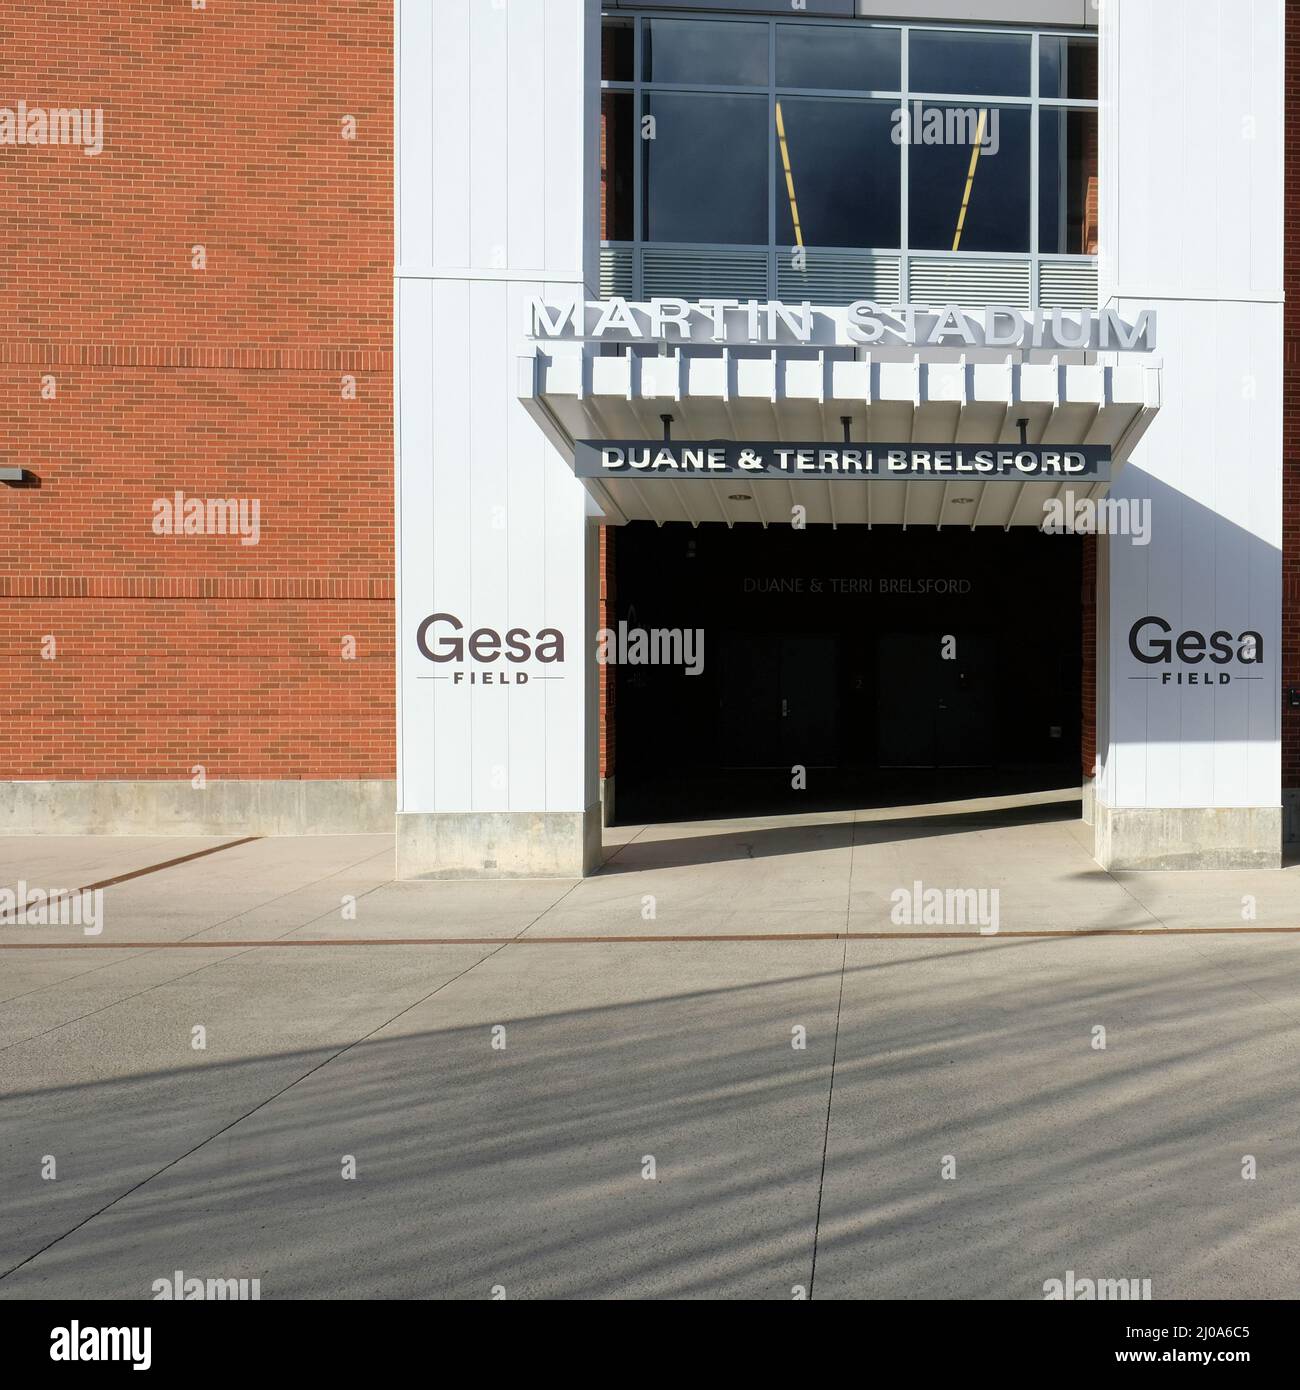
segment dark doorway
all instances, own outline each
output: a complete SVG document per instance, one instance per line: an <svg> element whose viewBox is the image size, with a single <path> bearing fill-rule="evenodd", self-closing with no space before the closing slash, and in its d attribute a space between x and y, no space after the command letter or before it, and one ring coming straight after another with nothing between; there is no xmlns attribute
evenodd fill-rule
<svg viewBox="0 0 1300 1390"><path fill-rule="evenodd" d="M723 634L722 667L726 674L719 685L723 766L735 769L762 766L789 767L792 760L833 767L837 757L836 733L839 695L836 677L837 644L833 636L732 632Z"/></svg>
<svg viewBox="0 0 1300 1390"><path fill-rule="evenodd" d="M877 762L880 767L950 768L992 766L999 762L996 736L996 641L985 632L945 633L889 633L877 638ZM911 673L908 680L897 680L899 671Z"/></svg>
<svg viewBox="0 0 1300 1390"><path fill-rule="evenodd" d="M618 818L625 823L896 804L1057 788L1078 780L1081 701L1080 540L1029 530L957 530L688 526L638 523L621 528L617 548L617 619L633 628L701 631L704 669L691 676L679 665L623 665L616 672Z"/></svg>

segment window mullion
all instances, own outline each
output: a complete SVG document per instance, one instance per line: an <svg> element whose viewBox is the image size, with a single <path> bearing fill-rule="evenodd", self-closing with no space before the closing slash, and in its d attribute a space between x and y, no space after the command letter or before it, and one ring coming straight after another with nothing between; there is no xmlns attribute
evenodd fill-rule
<svg viewBox="0 0 1300 1390"><path fill-rule="evenodd" d="M900 145L900 265L899 296L902 304L910 303L910 221L909 216L910 194L910 139L904 139ZM903 26L900 40L900 81L902 106L905 122L910 121L910 26ZM905 130L910 130L910 125L905 124Z"/></svg>
<svg viewBox="0 0 1300 1390"><path fill-rule="evenodd" d="M776 244L775 182L776 178L775 71L776 25L774 20L768 20L768 47L767 178L767 284L769 297L777 298L777 258L781 253Z"/></svg>

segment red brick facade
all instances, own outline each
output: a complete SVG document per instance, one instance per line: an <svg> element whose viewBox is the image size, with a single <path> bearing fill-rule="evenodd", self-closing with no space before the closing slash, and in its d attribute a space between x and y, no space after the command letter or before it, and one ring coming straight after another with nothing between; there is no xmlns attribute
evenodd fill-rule
<svg viewBox="0 0 1300 1390"><path fill-rule="evenodd" d="M0 209L0 464L28 470L26 485L0 489L0 631L10 676L0 740L0 778L188 779L195 763L211 778L386 778L394 775L391 306L392 302L392 0L210 0L199 10L177 0L132 0L100 5L37 0L0 12L0 104L103 109L103 152L55 146L4 147ZM258 544L229 535L156 535L155 501L183 495L258 502Z"/></svg>

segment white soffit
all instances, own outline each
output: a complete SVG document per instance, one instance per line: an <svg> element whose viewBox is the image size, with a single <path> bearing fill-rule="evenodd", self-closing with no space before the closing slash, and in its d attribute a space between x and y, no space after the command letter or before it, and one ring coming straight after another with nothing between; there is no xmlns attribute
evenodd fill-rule
<svg viewBox="0 0 1300 1390"><path fill-rule="evenodd" d="M1110 445L1113 478L1160 407L1161 369L1148 359L1090 364L950 361L844 360L842 354L793 355L778 348L759 358L723 350L720 356L551 353L539 349L519 359L519 398L572 466L575 439L662 439L662 415L671 414L674 441L760 440L841 442L845 416L854 442L1015 444L1020 437L1016 421L1025 419L1028 444ZM923 526L1041 526L1047 499L1100 498L1110 484L1022 480L968 480L679 478L657 476L583 480L608 522L788 523L792 506L802 505L809 523Z"/></svg>

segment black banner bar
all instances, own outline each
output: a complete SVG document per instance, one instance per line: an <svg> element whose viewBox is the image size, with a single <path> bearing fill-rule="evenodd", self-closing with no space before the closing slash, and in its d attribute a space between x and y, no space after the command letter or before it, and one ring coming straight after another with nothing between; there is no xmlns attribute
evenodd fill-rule
<svg viewBox="0 0 1300 1390"><path fill-rule="evenodd" d="M204 1383L219 1375L245 1381L261 1372L320 1375L329 1383L385 1365L402 1346L431 1349L430 1332L452 1313L428 1302L87 1302L0 1302L0 1330L10 1384L94 1383L116 1373L135 1385L147 1384L149 1372L171 1385L179 1375L199 1375ZM1265 1370L1275 1379L1294 1361L1294 1303L1238 1301L935 1302L917 1301L875 1303L870 1354L915 1372L1018 1368L1049 1377L1058 1371L1115 1373L1161 1366L1246 1372ZM477 1315L461 1306L454 1315L458 1329L519 1333L530 1326L553 1337L557 1325L590 1325L591 1314L550 1305L543 1309L523 1298L504 1308L484 1306ZM727 1307L668 1302L651 1315L655 1325L729 1325L732 1313ZM788 1297L768 1303L765 1324L807 1330L816 1315ZM621 1319L615 1287L599 1316L608 1325ZM637 1325L649 1326L645 1310L629 1309ZM738 1328L754 1314L736 1309ZM772 1284L790 1284L785 1271ZM848 1315L860 1324L862 1311Z"/></svg>

